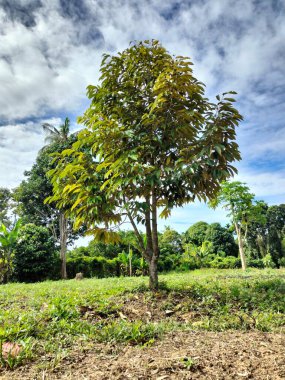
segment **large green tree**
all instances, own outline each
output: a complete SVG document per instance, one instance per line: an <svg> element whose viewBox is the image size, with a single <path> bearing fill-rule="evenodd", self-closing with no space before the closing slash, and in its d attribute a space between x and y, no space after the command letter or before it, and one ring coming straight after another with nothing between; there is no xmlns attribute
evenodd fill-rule
<svg viewBox="0 0 285 380"><path fill-rule="evenodd" d="M12 191L7 188L2 188L1 186L0 191L0 224L4 223L7 228L9 226L14 222L11 220L15 210L14 209Z"/></svg>
<svg viewBox="0 0 285 380"><path fill-rule="evenodd" d="M228 256L238 256L238 247L234 239L233 233L227 228L221 226L220 223L213 223L208 226L205 235L205 241L208 241L212 243L212 249L213 253L217 254L220 252L224 252Z"/></svg>
<svg viewBox="0 0 285 380"><path fill-rule="evenodd" d="M58 262L56 259L56 249L55 242L48 229L44 227L30 223L21 227L19 231L20 239L18 239L15 245L13 261L14 273L16 279L21 282L33 282L40 281L52 278L55 271L55 267Z"/></svg>
<svg viewBox="0 0 285 380"><path fill-rule="evenodd" d="M214 207L221 203L225 209L229 211L229 216L235 229L238 241L240 258L241 259L242 269L245 270L246 266L245 245L246 245L249 226L253 221L258 221L261 223L265 223L264 215L261 211L264 203L258 202L254 202L254 194L251 193L249 187L244 183L237 181L231 182L223 182L220 190L215 199L209 204Z"/></svg>
<svg viewBox="0 0 285 380"><path fill-rule="evenodd" d="M200 221L195 223L187 229L184 235L185 242L187 243L191 243L197 246L201 246L203 242L204 241L205 241L206 232L209 226L209 224L203 221Z"/></svg>
<svg viewBox="0 0 285 380"><path fill-rule="evenodd" d="M234 99L226 93L217 97L217 103L210 102L205 96L205 86L194 77L192 70L192 62L186 57L172 55L156 40L135 43L122 52L114 56L104 55L101 66L100 84L96 86L92 85L88 86L88 94L91 104L79 121L85 125L85 129L78 134L78 142L73 145L73 149L67 151L59 157L57 169L51 172L54 188L54 197L49 200L56 201L60 208L68 207L71 213L76 219L76 227L86 222L90 231L98 238L114 237L114 233L111 229L128 218L135 232L143 256L149 264L150 286L153 290L158 288L158 275L157 266L159 255L157 221L159 213L161 217L168 217L174 207L183 205L188 202L211 199L216 195L222 181L230 177L236 171L232 164L235 160L240 160L235 129L242 117L233 106ZM145 226L146 239L145 243L136 224L141 223ZM92 160L85 152L92 152Z"/></svg>
<svg viewBox="0 0 285 380"><path fill-rule="evenodd" d="M18 213L21 217L24 224L31 223L48 228L56 241L60 245L61 271L61 278L67 278L66 263L66 255L67 245L76 239L81 233L80 231L74 232L72 226L72 222L65 217L64 212L57 207L55 203L45 204L44 202L47 197L52 195L52 185L46 173L54 167L53 160L53 154L64 150L71 146L76 140L76 136L72 135L65 139L65 137L55 139L51 142L39 152L35 163L30 170L25 172L25 179L14 192L14 197L18 204Z"/></svg>
<svg viewBox="0 0 285 380"><path fill-rule="evenodd" d="M266 218L268 235L267 245L268 247L268 251L271 255L274 262L277 267L279 267L279 260L283 257L285 257L284 246L283 248L282 242L285 237L285 204L281 204L279 205L274 205L269 207L266 214Z"/></svg>
<svg viewBox="0 0 285 380"><path fill-rule="evenodd" d="M246 248L247 256L254 259L262 259L267 255L268 251L268 247L269 227L267 215L268 209L268 205L262 201L258 201L256 205L252 205L251 210L251 217L249 222L247 226L247 231Z"/></svg>
<svg viewBox="0 0 285 380"><path fill-rule="evenodd" d="M70 120L66 116L64 123L57 128L54 126L48 123L43 124L43 128L47 135L46 139L52 146L57 143L62 144L68 143L68 140L70 136ZM67 251L68 233L68 219L65 215L64 210L59 210L59 229L60 251L60 258L62 263L61 270L61 275L63 279L67 279L66 256Z"/></svg>

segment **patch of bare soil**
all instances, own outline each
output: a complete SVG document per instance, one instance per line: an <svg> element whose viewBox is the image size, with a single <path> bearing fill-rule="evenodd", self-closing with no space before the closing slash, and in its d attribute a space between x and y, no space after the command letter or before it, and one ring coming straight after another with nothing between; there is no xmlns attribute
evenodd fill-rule
<svg viewBox="0 0 285 380"><path fill-rule="evenodd" d="M144 294L139 294L129 295L124 298L120 297L119 304L115 299L111 301L109 310L100 310L100 311L88 306L81 306L79 310L82 319L86 319L90 322L95 322L108 323L117 319L126 320L130 322L138 321L147 322L155 322L164 320L165 318L169 318L178 322L187 322L199 319L208 311L204 310L199 312L192 309L193 304L189 303L188 295L175 293L174 297L165 293L158 293L151 297Z"/></svg>
<svg viewBox="0 0 285 380"><path fill-rule="evenodd" d="M247 379L270 380L285 379L285 336L280 334L274 334L258 332L194 332L169 333L163 340L157 342L151 347L142 348L137 346L111 345L96 345L93 350L85 354L74 352L72 356L64 360L56 371L50 372L37 370L32 366L27 366L2 375L1 379L12 380L40 379L44 380L69 379L123 380L127 379L138 380L151 379L160 380L177 379L181 380L192 379L226 380L231 379Z"/></svg>

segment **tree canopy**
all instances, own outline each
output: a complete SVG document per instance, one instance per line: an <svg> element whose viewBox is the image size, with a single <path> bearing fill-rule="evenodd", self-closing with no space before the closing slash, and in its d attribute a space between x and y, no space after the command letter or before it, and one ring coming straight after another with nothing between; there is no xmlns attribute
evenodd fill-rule
<svg viewBox="0 0 285 380"><path fill-rule="evenodd" d="M128 218L134 229L143 255L149 264L150 278L150 286L154 289L158 287L157 264L159 255L157 226L158 208L161 217L168 217L174 207L196 200L212 199L219 190L221 182L237 172L232 163L240 158L235 129L243 118L233 105L234 99L228 95L236 93L230 92L217 97L217 103L210 102L205 96L205 86L194 77L191 60L187 57L171 55L157 40L133 43L129 48L114 56L104 55L101 66L100 84L88 86L87 94L92 103L79 120L85 127L78 135L78 140L72 148L59 155L57 168L50 172L54 188L54 195L49 201L56 201L60 208L68 208L70 213L76 218L76 227L86 222L90 232L98 238L114 237L113 226L118 225ZM137 229L137 223L143 223L146 231L146 244Z"/></svg>
<svg viewBox="0 0 285 380"><path fill-rule="evenodd" d="M265 223L265 218L262 212L263 202L257 201L254 202L254 195L246 184L239 181L235 181L231 182L223 182L220 190L216 198L209 204L214 207L221 203L225 209L229 211L229 216L235 229L237 235L240 255L243 270L246 270L246 258L244 249L246 242L250 223L255 222Z"/></svg>

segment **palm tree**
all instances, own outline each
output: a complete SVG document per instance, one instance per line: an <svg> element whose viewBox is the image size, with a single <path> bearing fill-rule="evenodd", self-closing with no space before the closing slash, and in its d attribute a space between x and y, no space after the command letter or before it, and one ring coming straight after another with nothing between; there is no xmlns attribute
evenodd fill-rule
<svg viewBox="0 0 285 380"><path fill-rule="evenodd" d="M45 141L51 143L49 144L56 142L67 141L69 136L70 128L70 121L68 117L66 117L64 123L57 128L54 126L48 123L44 123L42 126L44 131L47 133L47 138L46 136Z"/></svg>
<svg viewBox="0 0 285 380"><path fill-rule="evenodd" d="M64 123L57 128L49 123L45 123L42 125L43 129L47 134L45 140L51 144L58 142L66 142L70 135L70 121L68 117L66 117ZM68 220L65 216L63 211L60 210L59 214L60 248L61 270L61 275L62 279L67 279L66 258L67 247L68 229Z"/></svg>

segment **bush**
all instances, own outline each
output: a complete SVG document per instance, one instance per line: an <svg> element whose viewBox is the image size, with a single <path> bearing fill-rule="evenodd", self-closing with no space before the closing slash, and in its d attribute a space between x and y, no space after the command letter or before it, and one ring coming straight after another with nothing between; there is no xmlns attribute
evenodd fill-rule
<svg viewBox="0 0 285 380"><path fill-rule="evenodd" d="M279 259L279 263L280 267L284 268L285 266L285 257L283 257Z"/></svg>
<svg viewBox="0 0 285 380"><path fill-rule="evenodd" d="M241 266L240 259L233 256L229 256L225 257L216 256L213 260L209 262L209 266L210 268L225 269L229 269L240 268Z"/></svg>
<svg viewBox="0 0 285 380"><path fill-rule="evenodd" d="M76 273L81 272L83 273L84 277L95 277L99 278L116 276L120 276L120 263L117 258L111 259L107 259L101 256L96 257L82 256L75 257L67 257L67 271L70 277L75 277Z"/></svg>
<svg viewBox="0 0 285 380"><path fill-rule="evenodd" d="M264 264L263 260L261 259L249 259L247 263L248 265L248 267L250 267L262 269L265 267Z"/></svg>
<svg viewBox="0 0 285 380"><path fill-rule="evenodd" d="M56 249L54 240L47 228L29 223L20 228L18 240L15 247L15 254L13 262L14 268L14 276L17 281L24 282L35 282L53 278L54 270L58 265L58 257L56 254Z"/></svg>
<svg viewBox="0 0 285 380"><path fill-rule="evenodd" d="M199 269L202 267L201 263L197 263L199 262L193 257L194 258L188 257L190 258L185 258L181 259L180 264L178 268L178 270L186 271L191 270Z"/></svg>
<svg viewBox="0 0 285 380"><path fill-rule="evenodd" d="M262 259L264 266L264 267L269 268L275 268L275 264L273 260L271 255L269 253Z"/></svg>

